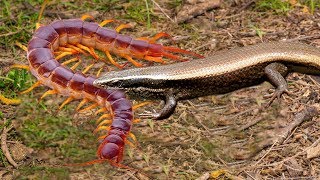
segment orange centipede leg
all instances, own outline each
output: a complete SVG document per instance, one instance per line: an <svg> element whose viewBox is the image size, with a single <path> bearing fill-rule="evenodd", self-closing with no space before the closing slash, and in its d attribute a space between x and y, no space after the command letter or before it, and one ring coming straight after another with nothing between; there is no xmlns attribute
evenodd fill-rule
<svg viewBox="0 0 320 180"><path fill-rule="evenodd" d="M41 100L48 95L58 94L57 93L59 92L55 90L49 90L45 92L40 98L40 100Z"/></svg>
<svg viewBox="0 0 320 180"><path fill-rule="evenodd" d="M90 102L90 100L86 98L84 98L79 104L76 109L76 111L80 111L79 110L82 106L88 102Z"/></svg>
<svg viewBox="0 0 320 180"><path fill-rule="evenodd" d="M30 70L30 67L27 65L18 64L14 64L9 67L11 68L15 68L24 69L28 71Z"/></svg>
<svg viewBox="0 0 320 180"><path fill-rule="evenodd" d="M168 37L172 39L170 35L166 33L162 32L158 33L156 35L149 39L149 43L154 43L159 39L163 37Z"/></svg>
<svg viewBox="0 0 320 180"><path fill-rule="evenodd" d="M126 139L125 142L125 144L127 144L131 147L135 148L136 147L133 143Z"/></svg>
<svg viewBox="0 0 320 180"><path fill-rule="evenodd" d="M70 96L71 97L69 97L59 106L59 110L61 110L65 105L69 103L73 100L74 100L74 98Z"/></svg>
<svg viewBox="0 0 320 180"><path fill-rule="evenodd" d="M23 45L19 42L16 41L15 44L16 45L25 51L28 51L28 48L27 47Z"/></svg>
<svg viewBox="0 0 320 180"><path fill-rule="evenodd" d="M80 48L74 45L68 44L65 46L68 48L70 48L78 52L79 54L79 52L85 55L87 55L87 53Z"/></svg>
<svg viewBox="0 0 320 180"><path fill-rule="evenodd" d="M135 142L137 142L137 138L136 137L133 133L129 132L129 134L128 134L131 139Z"/></svg>
<svg viewBox="0 0 320 180"><path fill-rule="evenodd" d="M80 113L84 113L82 112L88 111L97 107L99 105L96 103L93 104L85 108L78 111Z"/></svg>
<svg viewBox="0 0 320 180"><path fill-rule="evenodd" d="M143 102L133 106L133 108L132 106L133 110L137 110L136 109L141 107L144 106L145 106L152 103L151 101L145 101L147 102Z"/></svg>
<svg viewBox="0 0 320 180"><path fill-rule="evenodd" d="M112 123L112 120L103 120L102 123L101 121L97 127L103 126L104 125L108 125Z"/></svg>
<svg viewBox="0 0 320 180"><path fill-rule="evenodd" d="M167 63L161 58L163 57L155 57L149 56L145 56L144 59L149 61L156 62L164 64Z"/></svg>
<svg viewBox="0 0 320 180"><path fill-rule="evenodd" d="M108 111L108 109L104 107L102 108L101 108L95 112L95 115L99 115L97 114L102 113Z"/></svg>
<svg viewBox="0 0 320 180"><path fill-rule="evenodd" d="M103 114L100 118L96 120L96 124L98 124L101 120L106 119L108 119L112 117L112 115L110 114Z"/></svg>
<svg viewBox="0 0 320 180"><path fill-rule="evenodd" d="M21 100L19 99L11 99L7 98L0 94L0 101L4 103L4 104L11 105L17 105L21 103Z"/></svg>
<svg viewBox="0 0 320 180"><path fill-rule="evenodd" d="M37 81L37 82L27 89L27 90L20 92L20 94L24 94L29 92L33 90L35 88L41 85L42 83L39 81Z"/></svg>
<svg viewBox="0 0 320 180"><path fill-rule="evenodd" d="M99 77L103 69L103 67L101 67L97 72L96 76Z"/></svg>
<svg viewBox="0 0 320 180"><path fill-rule="evenodd" d="M61 65L65 65L64 66L69 64L73 62L79 61L79 58L75 57L76 58L73 58L63 62L62 64L61 62Z"/></svg>
<svg viewBox="0 0 320 180"><path fill-rule="evenodd" d="M64 57L68 55L72 55L76 53L70 52L63 52L57 56L56 57L56 58L54 59L59 60Z"/></svg>
<svg viewBox="0 0 320 180"><path fill-rule="evenodd" d="M86 19L94 20L94 17L88 14L83 14L85 15L82 15L80 19L83 21L88 20Z"/></svg>
<svg viewBox="0 0 320 180"><path fill-rule="evenodd" d="M115 30L115 31L119 33L122 29L132 28L132 25L128 24L122 24L118 26Z"/></svg>
<svg viewBox="0 0 320 180"><path fill-rule="evenodd" d="M131 58L131 57L127 55L123 55L121 56L125 58L135 66L137 67L141 67L144 66L140 63L139 63Z"/></svg>
<svg viewBox="0 0 320 180"><path fill-rule="evenodd" d="M88 66L81 72L84 74L88 72L94 65L95 64L92 64Z"/></svg>
<svg viewBox="0 0 320 180"><path fill-rule="evenodd" d="M111 55L109 51L105 51L105 53L111 64L112 64L117 67L121 69L125 66L123 65L118 64L116 61L115 62Z"/></svg>
<svg viewBox="0 0 320 180"><path fill-rule="evenodd" d="M110 130L110 126L99 126L101 127L97 127L93 132L95 134L99 131L105 130L109 131Z"/></svg>
<svg viewBox="0 0 320 180"><path fill-rule="evenodd" d="M81 61L80 59L78 62L71 67L69 68L72 70L74 70L80 65Z"/></svg>
<svg viewBox="0 0 320 180"><path fill-rule="evenodd" d="M98 25L102 27L105 26L105 25L115 21L116 20L110 19L108 19L103 21Z"/></svg>
<svg viewBox="0 0 320 180"><path fill-rule="evenodd" d="M86 51L96 59L101 59L95 52L95 51L92 47L88 47L81 44L77 44L76 46L81 49L85 50Z"/></svg>
<svg viewBox="0 0 320 180"><path fill-rule="evenodd" d="M99 136L97 139L98 141L101 140L105 139L107 136L108 135L101 135L103 136Z"/></svg>
<svg viewBox="0 0 320 180"><path fill-rule="evenodd" d="M140 119L135 119L131 122L136 123L137 123L141 121Z"/></svg>

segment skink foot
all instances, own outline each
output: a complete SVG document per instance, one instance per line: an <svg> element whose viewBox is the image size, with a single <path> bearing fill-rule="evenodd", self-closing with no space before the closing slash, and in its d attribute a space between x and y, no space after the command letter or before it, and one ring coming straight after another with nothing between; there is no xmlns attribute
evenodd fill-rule
<svg viewBox="0 0 320 180"><path fill-rule="evenodd" d="M289 92L286 86L281 86L281 87L276 89L275 91L271 96L271 98L265 106L265 108L269 107L273 101L277 98L279 100L281 99L281 95L284 93L291 95L294 93Z"/></svg>

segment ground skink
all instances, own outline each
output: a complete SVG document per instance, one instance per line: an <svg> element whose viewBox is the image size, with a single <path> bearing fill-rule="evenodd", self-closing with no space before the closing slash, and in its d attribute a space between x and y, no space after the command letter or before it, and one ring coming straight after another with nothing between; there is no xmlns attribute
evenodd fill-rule
<svg viewBox="0 0 320 180"><path fill-rule="evenodd" d="M207 58L167 65L132 69L120 71L110 72L95 81L93 85L106 88L119 88L125 90L131 98L160 99L164 100L165 104L163 108L159 113L153 114L153 118L158 120L167 118L173 113L178 101L203 96L227 93L241 88L258 84L268 79L277 89L272 99L279 97L283 92L287 92L287 84L284 78L289 72L299 72L309 74L320 74L320 49L309 45L295 42L273 42L271 43L265 43L219 52Z"/></svg>

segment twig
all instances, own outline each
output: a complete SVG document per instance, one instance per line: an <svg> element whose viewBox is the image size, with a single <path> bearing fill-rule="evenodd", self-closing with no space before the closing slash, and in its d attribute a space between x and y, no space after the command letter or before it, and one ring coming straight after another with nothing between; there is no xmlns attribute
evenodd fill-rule
<svg viewBox="0 0 320 180"><path fill-rule="evenodd" d="M11 155L7 146L7 133L14 127L11 125L7 128L5 125L3 128L3 130L1 136L1 147L2 151L10 164L16 168L18 167L18 165L13 159L11 156ZM4 125L7 124L5 122L7 121L4 121Z"/></svg>
<svg viewBox="0 0 320 180"><path fill-rule="evenodd" d="M165 13L163 9L162 9L158 3L153 0L151 0L160 10L170 21L174 23L175 22L169 15Z"/></svg>
<svg viewBox="0 0 320 180"><path fill-rule="evenodd" d="M272 144L272 145L264 155L252 166L257 166L266 156L267 155L270 153L273 148L278 142L277 141Z"/></svg>
<svg viewBox="0 0 320 180"><path fill-rule="evenodd" d="M22 29L12 32L9 32L4 34L0 34L0 37L3 37L13 35L18 33L21 32Z"/></svg>
<svg viewBox="0 0 320 180"><path fill-rule="evenodd" d="M216 8L220 6L221 2L220 0L209 0L211 1L206 1L199 3L190 5L186 3L178 13L176 17L177 17L176 21L178 22L176 23L182 23L186 21L202 14L212 9Z"/></svg>
<svg viewBox="0 0 320 180"><path fill-rule="evenodd" d="M299 41L300 40L315 39L320 38L320 36L318 33L317 35L305 36L298 37L290 39L287 39L286 42Z"/></svg>
<svg viewBox="0 0 320 180"><path fill-rule="evenodd" d="M256 0L252 0L248 2L243 6L239 9L238 8L237 13L239 13L251 6L251 5L255 3Z"/></svg>
<svg viewBox="0 0 320 180"><path fill-rule="evenodd" d="M263 145L263 148L271 145L272 142L272 145L266 154L258 161L253 165L251 166L257 166L261 161L261 159L265 157L272 149L275 144L279 144L278 145L282 144L285 140L290 134L290 132L305 121L310 119L315 116L319 115L319 105L318 104L311 106L307 107L303 110L295 115L293 119L294 119L292 123L287 126L282 132L280 132L278 136L274 138L268 143ZM309 147L301 152L300 152L295 155L285 159L279 162L273 163L274 164L264 165L265 166L274 166L289 160L305 152L310 148L320 141L320 139L319 139L315 142Z"/></svg>
<svg viewBox="0 0 320 180"><path fill-rule="evenodd" d="M256 124L262 120L264 119L261 117L256 118L254 121L249 121L249 123L248 123L245 125L244 125L238 129L238 131L242 131L245 130L250 127Z"/></svg>
<svg viewBox="0 0 320 180"><path fill-rule="evenodd" d="M288 125L280 134L276 139L276 140L273 142L278 141L279 144L282 144L287 137L289 136L290 132L298 126L302 124L305 121L310 119L315 116L319 115L319 111L318 111L317 107L313 106L309 106L311 107L307 107L303 110L295 115L294 118L293 122Z"/></svg>

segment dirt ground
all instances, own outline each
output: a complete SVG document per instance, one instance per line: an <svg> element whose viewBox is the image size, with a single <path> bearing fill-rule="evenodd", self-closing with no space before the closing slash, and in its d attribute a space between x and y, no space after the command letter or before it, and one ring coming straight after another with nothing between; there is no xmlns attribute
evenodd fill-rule
<svg viewBox="0 0 320 180"><path fill-rule="evenodd" d="M94 110L82 115L74 111L79 101L72 102L60 111L56 110L66 97L53 95L38 101L47 88L42 86L27 94L20 95L15 85L1 86L0 92L7 96L21 99L22 103L17 106L0 104L2 123L2 135L7 135L5 143L19 168L14 168L6 158L4 148L1 153L0 177L8 179L275 179L317 179L320 175L320 118L316 116L319 108L319 85L311 76L294 73L287 77L290 94L284 94L279 100L275 100L269 108L263 108L274 91L273 86L266 82L261 85L238 90L229 94L205 97L179 102L174 115L164 121L154 121L150 119L144 119L133 125L132 131L137 137L137 148L126 146L123 164L138 170L139 172L113 167L106 163L81 167L64 165L85 162L96 159L97 136L91 132L96 128ZM286 40L303 42L320 48L320 1L289 2L265 0L266 1L234 0L222 1L218 8L206 9L196 1L151 1L86 1L82 2L61 0L48 3L40 24L48 24L58 18L77 18L84 14L91 14L98 23L107 18L119 21L107 26L111 28L122 23L129 23L133 25L133 29L125 29L120 33L136 37L152 36L158 32L165 32L171 35L174 42L165 38L159 41L165 45L176 46L208 56L218 51L265 42ZM2 10L0 41L0 62L4 62L0 73L1 77L8 77L8 73L17 73L25 78L24 89L28 88L34 80L28 72L17 70L8 72L7 63L16 63L27 64L26 53L14 44L16 40L26 45L32 35L39 10L42 2L34 1L23 2L3 1L1 4ZM136 117L141 113L160 109L163 105L158 101L151 105L136 110ZM198 8L194 14L187 18L184 9L192 10L193 7ZM116 70L113 66L107 65L104 70ZM99 62L96 66L100 67L103 63ZM125 68L133 68L130 64ZM83 61L90 57L83 57ZM10 131L4 133L9 127Z"/></svg>

